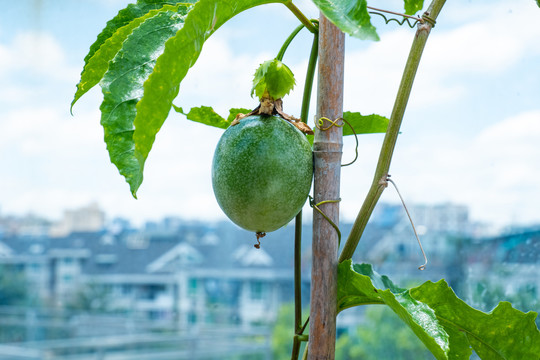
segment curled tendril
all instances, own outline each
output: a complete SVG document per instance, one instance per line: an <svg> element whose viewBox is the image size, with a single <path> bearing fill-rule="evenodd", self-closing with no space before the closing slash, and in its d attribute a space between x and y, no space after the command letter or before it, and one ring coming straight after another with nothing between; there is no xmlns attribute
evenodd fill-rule
<svg viewBox="0 0 540 360"><path fill-rule="evenodd" d="M422 22L422 20L417 18L411 17L405 17L401 20L394 18L387 18L383 13L372 11L368 13L381 16L384 20L386 24L390 23L391 21L395 21L400 26L401 26L406 23L410 28L414 28L419 22Z"/></svg>

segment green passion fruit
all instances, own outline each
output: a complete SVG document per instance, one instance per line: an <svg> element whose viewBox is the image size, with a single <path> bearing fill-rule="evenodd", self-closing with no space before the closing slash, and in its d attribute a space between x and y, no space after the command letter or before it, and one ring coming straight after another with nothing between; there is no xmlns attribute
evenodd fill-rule
<svg viewBox="0 0 540 360"><path fill-rule="evenodd" d="M263 115L253 115L241 119L238 124L228 128L219 141L215 151L212 167L212 181L214 193L218 203L226 215L237 225L247 230L262 233L274 231L285 225L298 214L307 199L311 186L313 171L312 149L305 135L289 122L279 117Z"/></svg>

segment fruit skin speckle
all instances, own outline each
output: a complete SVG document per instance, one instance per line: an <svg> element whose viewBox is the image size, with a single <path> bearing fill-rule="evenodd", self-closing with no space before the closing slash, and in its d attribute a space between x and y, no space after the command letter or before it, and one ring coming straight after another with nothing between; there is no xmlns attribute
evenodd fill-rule
<svg viewBox="0 0 540 360"><path fill-rule="evenodd" d="M310 191L313 173L313 160L311 147L304 134L286 120L275 116L254 115L243 118L237 125L229 127L219 141L215 151L212 166L212 183L215 196L224 213L237 225L247 230L255 232L271 232L285 225L296 216L303 206Z"/></svg>

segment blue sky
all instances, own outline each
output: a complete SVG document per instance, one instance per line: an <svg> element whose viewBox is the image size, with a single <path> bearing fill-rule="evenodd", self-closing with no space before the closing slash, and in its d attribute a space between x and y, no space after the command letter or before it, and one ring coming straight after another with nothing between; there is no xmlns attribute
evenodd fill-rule
<svg viewBox="0 0 540 360"><path fill-rule="evenodd" d="M97 87L80 100L71 117L69 107L88 48L105 25L128 1L86 0L21 0L5 5L0 17L0 214L24 214L30 212L54 218L59 217L64 209L82 206L95 201L111 216L121 215L138 221L170 215L213 220L225 218L211 194L210 167L213 150L222 131L185 121L181 116L172 113L159 135L149 158L138 200L132 199L127 185L108 159L99 122L100 91ZM539 9L534 0L448 1L428 42L404 121L390 173L408 202L429 203L452 202L469 205L473 219L499 224L540 222L540 78ZM229 107L255 107L256 103L250 96L251 78L258 64L275 56L283 40L296 25L295 19L281 5L269 5L243 13L225 25L206 43L200 58L182 85L176 104L184 107L210 105L225 115ZM345 110L389 115L414 32L408 28L384 24L374 17L382 41L375 43L346 38ZM382 135L360 136L360 159L342 172L342 219L353 219L369 186L382 140ZM311 40L306 30L295 41L284 59L296 75L298 85L302 84ZM284 99L286 112L298 115L302 88ZM344 160L354 157L353 139L345 139ZM297 3L311 18L318 15L308 0ZM377 6L399 11L400 1L378 1ZM398 202L397 195L391 189L382 196L383 201Z"/></svg>

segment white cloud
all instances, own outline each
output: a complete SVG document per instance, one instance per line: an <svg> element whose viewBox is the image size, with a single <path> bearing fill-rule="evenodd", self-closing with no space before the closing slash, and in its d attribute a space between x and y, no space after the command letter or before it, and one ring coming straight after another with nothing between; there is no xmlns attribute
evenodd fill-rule
<svg viewBox="0 0 540 360"><path fill-rule="evenodd" d="M453 201L470 205L474 218L500 223L540 221L540 213L537 200L540 199L540 186L536 179L540 178L540 146L540 110L518 114L486 128L477 136L471 139L443 135L432 139L417 139L413 141L405 137L405 144L397 150L393 165L392 172L401 189L412 201L432 203L444 201Z"/></svg>
<svg viewBox="0 0 540 360"><path fill-rule="evenodd" d="M132 200L128 186L108 159L99 120L100 89L92 90L76 105L74 118L67 114L70 99L55 98L46 104L36 104L20 98L37 97L45 89L52 93L73 89L81 70L67 62L66 52L51 35L21 33L10 44L0 44L0 77L28 72L43 79L43 87L14 81L2 95L8 96L13 109L2 109L0 121L0 180L2 213L34 211L47 215L60 215L63 209L81 206L95 200L111 215L123 215L139 220L171 214L192 218L224 218L211 191L210 168L214 148L222 131L186 121L181 115L172 113L159 134L146 165L144 182L139 192L139 200ZM515 214L522 220L540 220L535 199L540 198L540 189L535 181L539 176L539 111L529 111L506 119L486 128L465 135L439 128L431 135L424 138L408 127L399 138L391 171L406 200L412 202L456 201L470 205L476 218L506 222ZM537 56L539 47L534 47L540 34L530 19L536 15L521 0L509 16L502 6L497 7L485 2L468 4L470 13L448 2L448 20L458 25L446 29L442 18L430 38L413 93L411 108L421 109L424 103L439 104L442 119L454 102L467 94L469 78L481 72L494 79L523 58ZM232 50L236 28L224 27L208 40L199 59L182 84L180 96L174 103L185 107L211 105L225 116L231 106L256 106L256 101L249 96L253 72L261 62L275 56L275 49L237 54ZM389 114L414 31L401 29L383 33L380 43L360 43L348 51L346 64L345 109ZM360 136L359 161L343 170L342 199L343 218L350 219L355 216L371 182L382 139L380 135ZM292 96L286 98L286 112L298 115L307 58L296 58L288 54L287 62L296 74L298 86ZM354 154L352 137L345 140L344 160L349 160ZM397 201L397 197L389 191L382 196L385 201ZM273 17L286 10L277 6L270 7ZM508 19L513 19L515 26L506 26ZM478 43L486 45L483 51Z"/></svg>
<svg viewBox="0 0 540 360"><path fill-rule="evenodd" d="M58 81L74 82L81 71L68 63L66 57L66 53L56 38L50 34L31 31L25 31L23 32L17 32L9 44L0 44L0 76L4 77L11 76L12 80L16 76L24 77L30 75L43 81L53 80Z"/></svg>
<svg viewBox="0 0 540 360"><path fill-rule="evenodd" d="M465 76L476 78L481 74L493 79L518 64L521 59L535 59L540 53L540 47L531 47L540 37L540 28L536 26L538 10L532 1L521 0L510 5L506 2L495 3L483 2L479 4L448 3L441 13L440 24L434 28L427 43L415 81L409 109L419 109L428 105L447 104L467 96L471 96ZM348 40L356 50L347 52L345 87L345 108L356 108L365 113L376 112L384 114L390 114L414 34L414 30L403 27L381 33L381 42L364 43L360 47L353 38ZM453 27L446 27L444 21L447 10L451 21L458 22ZM473 17L468 17L469 11L477 15ZM459 14L465 14L460 19Z"/></svg>

